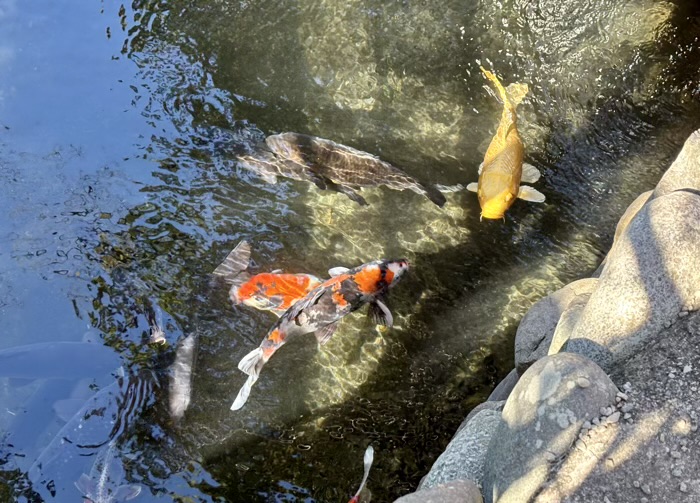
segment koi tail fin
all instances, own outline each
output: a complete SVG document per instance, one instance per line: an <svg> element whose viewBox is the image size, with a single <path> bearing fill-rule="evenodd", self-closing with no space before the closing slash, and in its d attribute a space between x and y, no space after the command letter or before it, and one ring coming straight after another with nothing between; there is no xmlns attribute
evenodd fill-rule
<svg viewBox="0 0 700 503"><path fill-rule="evenodd" d="M374 450L371 445L367 447L364 456L364 475L358 490L350 501L352 503L359 502L360 496L364 488L367 481L368 477L373 461L374 454Z"/></svg>
<svg viewBox="0 0 700 503"><path fill-rule="evenodd" d="M242 358L238 365L239 370L248 375L258 377L261 370L265 362L262 348L258 347Z"/></svg>
<svg viewBox="0 0 700 503"><path fill-rule="evenodd" d="M255 375L250 375L240 390L236 398L232 404L229 410L238 410L242 408L246 402L250 394L251 389L253 384L257 381L258 377Z"/></svg>
<svg viewBox="0 0 700 503"><path fill-rule="evenodd" d="M241 284L239 277L249 266L251 251L250 245L247 241L243 240L230 252L224 260L211 274L218 277L228 284Z"/></svg>
<svg viewBox="0 0 700 503"><path fill-rule="evenodd" d="M497 90L500 98L507 108L514 110L527 94L529 90L527 84L510 84L508 88L504 88L497 76L492 72L480 67L481 70L485 77L493 83Z"/></svg>

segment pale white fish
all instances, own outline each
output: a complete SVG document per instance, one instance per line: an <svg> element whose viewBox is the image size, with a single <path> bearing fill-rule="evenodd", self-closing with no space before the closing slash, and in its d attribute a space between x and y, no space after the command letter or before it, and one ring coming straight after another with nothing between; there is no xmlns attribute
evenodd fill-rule
<svg viewBox="0 0 700 503"><path fill-rule="evenodd" d="M175 360L169 370L169 411L172 419L177 422L182 418L189 405L191 400L192 376L195 359L197 338L195 334L191 334L180 341L176 350L176 355Z"/></svg>

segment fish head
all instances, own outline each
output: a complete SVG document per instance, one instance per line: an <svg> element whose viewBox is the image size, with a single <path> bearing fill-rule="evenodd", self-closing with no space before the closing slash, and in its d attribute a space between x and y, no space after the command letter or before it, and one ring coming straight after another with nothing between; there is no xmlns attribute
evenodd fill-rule
<svg viewBox="0 0 700 503"><path fill-rule="evenodd" d="M409 268L409 263L407 259L400 259L396 260L390 260L386 262L386 266L387 272L385 276L389 287L391 287L398 282L398 281L402 276Z"/></svg>
<svg viewBox="0 0 700 503"><path fill-rule="evenodd" d="M509 186L497 191L492 191L488 192L480 187L478 193L481 210L481 217L488 219L500 219L504 218L505 213L516 200L516 194L514 194Z"/></svg>

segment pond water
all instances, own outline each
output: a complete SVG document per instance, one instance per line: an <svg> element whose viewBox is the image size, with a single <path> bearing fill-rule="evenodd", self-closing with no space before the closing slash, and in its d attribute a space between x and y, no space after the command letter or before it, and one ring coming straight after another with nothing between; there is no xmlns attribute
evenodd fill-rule
<svg viewBox="0 0 700 503"><path fill-rule="evenodd" d="M65 2L0 0L0 255L0 348L52 341L80 341L86 334L111 348L132 371L152 367L162 386L147 387L152 400L138 411L119 441L126 480L143 488L136 501L347 501L360 483L365 446L375 446L375 463L368 483L375 501L389 501L415 488L466 415L512 367L514 333L522 316L540 297L595 270L610 245L616 221L636 195L653 187L700 120L700 9L694 0L546 0L378 2L373 0L264 2L203 1ZM479 65L494 69L505 83L527 82L531 92L517 111L527 159L544 173L536 188L548 197L544 205L516 202L504 221L480 221L477 197L464 191L448 193L444 209L414 193L375 188L362 191L369 204L362 208L341 194L320 191L310 183L282 179L272 186L235 161L235 151L274 133L292 131L320 136L376 154L426 183L471 183L498 122L501 107L485 88ZM208 282L211 271L244 238L251 241L257 269L324 274L331 266L352 266L378 258L408 257L413 268L388 298L396 326L380 332L357 313L348 317L330 342L320 350L311 335L287 344L265 368L245 408L235 413L228 409L244 379L236 363L258 344L275 319L271 314L229 304L225 290ZM51 487L29 487L26 471L63 426L52 402L110 386L115 370L106 368L104 375L77 382L0 378L0 499L77 501L76 477L57 476ZM176 425L168 416L166 368L177 340L188 333L199 336L191 406ZM168 345L148 345L147 305L161 309ZM71 473L89 473L95 459L67 458Z"/></svg>

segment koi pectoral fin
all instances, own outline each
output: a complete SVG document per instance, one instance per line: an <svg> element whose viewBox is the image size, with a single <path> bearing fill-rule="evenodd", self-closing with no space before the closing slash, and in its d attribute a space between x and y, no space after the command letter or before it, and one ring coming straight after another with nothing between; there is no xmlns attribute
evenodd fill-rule
<svg viewBox="0 0 700 503"><path fill-rule="evenodd" d="M517 197L526 201L532 202L541 203L545 201L545 196L541 193L532 187L521 184Z"/></svg>
<svg viewBox="0 0 700 503"><path fill-rule="evenodd" d="M469 183L466 188L469 191L474 192L478 192L478 183L476 182L471 182L473 183Z"/></svg>
<svg viewBox="0 0 700 503"><path fill-rule="evenodd" d="M319 329L315 332L315 336L319 344L323 345L327 343L338 328L338 322L334 322Z"/></svg>
<svg viewBox="0 0 700 503"><path fill-rule="evenodd" d="M242 408L246 402L250 394L253 384L257 381L258 377L257 375L250 375L240 390L236 398L232 404L229 410L238 410Z"/></svg>
<svg viewBox="0 0 700 503"><path fill-rule="evenodd" d="M345 267L337 266L339 267L334 267L328 270L328 274L332 277L347 273L349 269Z"/></svg>
<svg viewBox="0 0 700 503"><path fill-rule="evenodd" d="M123 485L118 487L114 493L114 501L127 501L136 498L140 493L142 489L140 485L132 484L127 485Z"/></svg>
<svg viewBox="0 0 700 503"><path fill-rule="evenodd" d="M231 284L235 282L236 277L248 268L251 253L251 249L250 245L247 241L243 240L230 252L224 260L211 274L219 277L226 283Z"/></svg>
<svg viewBox="0 0 700 503"><path fill-rule="evenodd" d="M527 163L523 163L522 168L522 172L521 181L525 183L534 183L538 181L541 175L540 171L536 167L532 165Z"/></svg>
<svg viewBox="0 0 700 503"><path fill-rule="evenodd" d="M393 317L390 311L386 305L380 300L376 299L375 301L369 304L369 310L368 314L372 320L376 324L380 324L389 327L393 326Z"/></svg>

